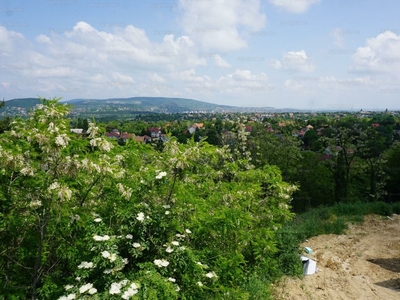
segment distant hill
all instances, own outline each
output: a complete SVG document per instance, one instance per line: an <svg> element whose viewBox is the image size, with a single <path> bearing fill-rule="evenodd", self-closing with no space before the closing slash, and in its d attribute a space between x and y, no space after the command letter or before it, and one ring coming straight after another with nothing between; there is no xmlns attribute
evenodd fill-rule
<svg viewBox="0 0 400 300"><path fill-rule="evenodd" d="M148 111L162 113L180 113L190 111L204 111L209 112L217 110L225 111L228 110L235 109L235 107L223 105L219 105L196 100L191 99L179 98L153 97L132 97L130 98L121 98L99 99L75 99L63 101L62 102L71 104L76 108L89 108L96 109L110 107L122 107L130 109L133 111Z"/></svg>
<svg viewBox="0 0 400 300"><path fill-rule="evenodd" d="M33 107L40 103L40 102L39 98L22 98L20 99L14 99L6 101L6 107L11 108L17 107L22 108L28 108L28 109Z"/></svg>
<svg viewBox="0 0 400 300"><path fill-rule="evenodd" d="M101 118L106 117L127 118L133 114L160 113L167 113L212 112L254 112L277 111L272 107L241 107L215 104L191 99L179 98L155 97L133 97L129 98L90 99L80 99L62 100L59 102L71 104L73 107L71 114L77 116ZM0 116L11 115L16 115L25 116L29 110L33 108L40 103L39 98L22 98L20 99L14 99L6 101L6 105L0 109Z"/></svg>

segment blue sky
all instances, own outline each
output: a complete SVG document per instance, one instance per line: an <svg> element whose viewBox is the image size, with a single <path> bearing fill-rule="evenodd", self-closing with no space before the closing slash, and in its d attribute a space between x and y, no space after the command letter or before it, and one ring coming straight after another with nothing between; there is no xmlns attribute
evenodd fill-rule
<svg viewBox="0 0 400 300"><path fill-rule="evenodd" d="M96 98L152 96L189 98L213 103L240 106L316 109L400 109L400 2L396 0L229 0L128 1L122 0L0 0L0 97L7 99L26 97L61 97L65 100L76 98Z"/></svg>

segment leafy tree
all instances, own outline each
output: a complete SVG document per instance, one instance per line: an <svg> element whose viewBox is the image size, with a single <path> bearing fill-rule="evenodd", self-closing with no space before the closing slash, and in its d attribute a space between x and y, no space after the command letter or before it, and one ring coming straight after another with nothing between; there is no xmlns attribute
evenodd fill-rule
<svg viewBox="0 0 400 300"><path fill-rule="evenodd" d="M388 178L385 185L386 197L385 197L388 202L396 202L400 201L400 188L399 184L398 179L400 175L400 142L396 141L384 154L385 163L384 166L384 172L387 174Z"/></svg>
<svg viewBox="0 0 400 300"><path fill-rule="evenodd" d="M335 184L335 196L336 202L348 202L348 197L349 185L351 172L351 168L354 158L356 157L357 151L356 143L357 135L355 130L344 127L338 127L334 129L335 134L330 138L323 138L322 140L325 146L326 146L325 153L329 157L325 161L326 165L332 173Z"/></svg>
<svg viewBox="0 0 400 300"><path fill-rule="evenodd" d="M297 165L297 171L293 176L294 181L298 183L299 189L294 193L293 198L292 205L295 212L298 213L306 211L312 208L315 208L321 206L328 206L335 203L334 186L334 180L331 172L320 160L321 154L310 151L304 151L302 154L302 158Z"/></svg>

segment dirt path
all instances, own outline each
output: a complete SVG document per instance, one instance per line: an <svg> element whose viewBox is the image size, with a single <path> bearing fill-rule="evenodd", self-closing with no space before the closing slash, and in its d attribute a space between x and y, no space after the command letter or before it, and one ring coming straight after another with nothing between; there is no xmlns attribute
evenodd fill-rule
<svg viewBox="0 0 400 300"><path fill-rule="evenodd" d="M302 244L303 247L307 246L313 249L312 255L304 254L317 261L318 272L302 279L284 278L276 289L276 299L294 299L298 300L311 299L315 300L326 299L374 299L378 300L385 299L400 299L400 215L391 215L392 221L384 216L365 216L365 222L361 225L350 225L346 235L324 235L313 238Z"/></svg>

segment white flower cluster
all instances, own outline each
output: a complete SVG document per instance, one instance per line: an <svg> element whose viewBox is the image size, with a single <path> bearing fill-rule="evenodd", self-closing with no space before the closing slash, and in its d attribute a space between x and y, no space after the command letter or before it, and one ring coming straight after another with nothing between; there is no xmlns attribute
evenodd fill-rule
<svg viewBox="0 0 400 300"><path fill-rule="evenodd" d="M127 187L129 188L124 187L124 185L120 183L118 183L117 186L119 192L122 196L123 197L127 200L129 200L131 198L133 190L132 189L132 188Z"/></svg>
<svg viewBox="0 0 400 300"><path fill-rule="evenodd" d="M86 292L87 290L89 294L93 294L97 293L97 289L95 288L93 288L93 284L91 283L89 283L80 287L79 292L82 294Z"/></svg>
<svg viewBox="0 0 400 300"><path fill-rule="evenodd" d="M89 133L89 138L93 139L94 138L95 138L99 130L99 128L95 126L95 124L91 122L89 122L88 127L87 133Z"/></svg>
<svg viewBox="0 0 400 300"><path fill-rule="evenodd" d="M116 282L112 283L110 288L109 293L111 295L115 294L119 294L121 293L121 289L125 287L130 282L126 279L119 282ZM134 282L130 284L121 297L124 299L129 299L133 296L138 293L139 286L135 283Z"/></svg>
<svg viewBox="0 0 400 300"><path fill-rule="evenodd" d="M76 294L70 294L66 296L61 296L61 297L57 299L59 300L71 300L76 298Z"/></svg>
<svg viewBox="0 0 400 300"><path fill-rule="evenodd" d="M37 208L41 206L42 206L42 202L39 200L34 200L30 202L29 206L33 208Z"/></svg>
<svg viewBox="0 0 400 300"><path fill-rule="evenodd" d="M67 146L70 139L66 134L62 134L58 136L57 136L55 140L55 144L60 147L63 148L65 148Z"/></svg>
<svg viewBox="0 0 400 300"><path fill-rule="evenodd" d="M50 122L47 130L51 133L55 133L59 132L59 128L52 122Z"/></svg>
<svg viewBox="0 0 400 300"><path fill-rule="evenodd" d="M82 269L89 269L94 267L94 266L93 262L89 262L83 261L79 266L78 264L78 268L80 269L84 268Z"/></svg>
<svg viewBox="0 0 400 300"><path fill-rule="evenodd" d="M214 273L216 272L208 272L205 276L211 279L212 278L214 278L219 277Z"/></svg>
<svg viewBox="0 0 400 300"><path fill-rule="evenodd" d="M101 253L104 258L108 258L111 262L115 261L117 257L115 253L111 253L107 251L105 251L101 252Z"/></svg>
<svg viewBox="0 0 400 300"><path fill-rule="evenodd" d="M101 139L98 144L98 147L100 151L108 152L114 147L110 142L105 139Z"/></svg>
<svg viewBox="0 0 400 300"><path fill-rule="evenodd" d="M65 185L61 185L56 181L55 181L48 187L48 191L50 192L54 191L56 192L58 197L62 200L68 200L70 199L72 195L72 191Z"/></svg>
<svg viewBox="0 0 400 300"><path fill-rule="evenodd" d="M34 176L34 170L31 166L27 166L23 168L20 171L21 174L25 176Z"/></svg>
<svg viewBox="0 0 400 300"><path fill-rule="evenodd" d="M159 179L161 179L167 175L167 173L165 172L159 172L157 176L154 178Z"/></svg>
<svg viewBox="0 0 400 300"><path fill-rule="evenodd" d="M96 235L92 238L96 241L106 241L110 239L111 238L107 235L102 236Z"/></svg>
<svg viewBox="0 0 400 300"><path fill-rule="evenodd" d="M99 136L98 138L94 138L90 140L90 144L92 147L96 147L98 146L98 142L102 141L101 140L101 139Z"/></svg>
<svg viewBox="0 0 400 300"><path fill-rule="evenodd" d="M143 222L145 218L145 217L144 213L140 212L137 214L137 215L136 219L141 222Z"/></svg>
<svg viewBox="0 0 400 300"><path fill-rule="evenodd" d="M154 264L159 267L167 267L169 264L169 262L163 259L159 260L161 259L156 259L155 261L154 259Z"/></svg>

